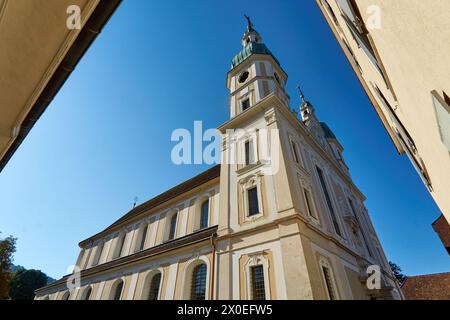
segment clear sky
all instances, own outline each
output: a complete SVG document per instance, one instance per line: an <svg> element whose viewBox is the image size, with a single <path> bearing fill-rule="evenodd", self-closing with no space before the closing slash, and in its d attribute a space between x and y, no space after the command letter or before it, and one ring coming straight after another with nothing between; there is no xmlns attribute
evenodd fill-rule
<svg viewBox="0 0 450 320"><path fill-rule="evenodd" d="M102 230L131 209L135 195L143 202L207 168L199 165L177 167L171 162L170 152L175 143L170 141L172 131L178 128L192 129L194 120L202 120L204 128L213 128L228 120L228 91L226 87L226 76L232 57L242 48L240 41L245 28L244 12L251 16L264 41L289 75L288 87L292 107L298 107L299 99L295 87L300 82L308 99L314 104L319 118L328 123L345 148L344 155L356 184L368 198L366 204L388 258L397 263L410 275L450 271L449 257L430 225L439 215L439 211L406 156L399 156L374 110L314 1L199 1L160 1L128 0L123 3L4 170L0 175L0 230L3 236L13 235L19 238L14 263L41 270L55 278L65 275L68 266L75 263L78 252L78 242Z"/></svg>

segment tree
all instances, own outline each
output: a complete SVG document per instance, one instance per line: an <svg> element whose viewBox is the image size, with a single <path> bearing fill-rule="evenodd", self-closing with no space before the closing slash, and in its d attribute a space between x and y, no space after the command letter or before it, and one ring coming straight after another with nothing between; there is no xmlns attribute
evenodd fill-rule
<svg viewBox="0 0 450 320"><path fill-rule="evenodd" d="M0 237L0 301L8 298L9 287L9 283L12 275L11 271L12 263L12 256L16 250L16 238L10 236L2 240Z"/></svg>
<svg viewBox="0 0 450 320"><path fill-rule="evenodd" d="M14 275L10 283L10 289L9 294L12 300L33 300L35 295L35 290L44 286L47 285L47 275L39 270L32 270L34 269L27 270L21 267Z"/></svg>
<svg viewBox="0 0 450 320"><path fill-rule="evenodd" d="M402 270L400 266L393 262L389 261L389 264L393 273L400 285L406 280L407 276L402 273Z"/></svg>

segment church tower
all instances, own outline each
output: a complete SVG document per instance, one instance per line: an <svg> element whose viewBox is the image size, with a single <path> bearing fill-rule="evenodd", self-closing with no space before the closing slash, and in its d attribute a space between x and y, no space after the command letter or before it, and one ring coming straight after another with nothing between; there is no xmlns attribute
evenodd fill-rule
<svg viewBox="0 0 450 320"><path fill-rule="evenodd" d="M373 298L400 297L386 260L363 203L365 198L354 185L341 154L343 148L329 127L318 119L314 107L300 90L301 103L300 116L290 108L290 99L286 91L288 76L275 56L264 43L261 35L247 15L247 27L242 38L243 49L232 58L231 69L227 75L227 86L230 92L230 119L219 128L223 136L220 190L220 214L217 235L217 280L220 284L217 290L217 299L318 299ZM367 278L366 269L370 265L380 265L384 272L382 290L376 293L368 291L363 280ZM257 272L264 287L257 293L252 288L252 283L256 281ZM347 264L348 250L353 252L351 264Z"/></svg>
<svg viewBox="0 0 450 320"><path fill-rule="evenodd" d="M232 60L231 69L228 74L227 79L227 85L230 92L230 117L233 118L265 98L271 94L277 95L287 108L289 104L289 99L285 88L288 76L282 68L279 62L263 42L261 35L255 30L249 17L246 16L248 22L247 29L242 38L242 44L243 48Z"/></svg>

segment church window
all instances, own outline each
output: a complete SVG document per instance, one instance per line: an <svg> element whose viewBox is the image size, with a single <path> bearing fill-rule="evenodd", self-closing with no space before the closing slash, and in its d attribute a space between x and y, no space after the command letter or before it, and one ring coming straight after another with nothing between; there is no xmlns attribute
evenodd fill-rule
<svg viewBox="0 0 450 320"><path fill-rule="evenodd" d="M207 267L205 263L201 263L194 268L192 272L191 286L190 299L193 300L205 300L206 296L206 283L207 271Z"/></svg>
<svg viewBox="0 0 450 320"><path fill-rule="evenodd" d="M298 147L296 143L292 141L291 140L292 151L294 159L294 161L298 164L300 164L300 156L298 151Z"/></svg>
<svg viewBox="0 0 450 320"><path fill-rule="evenodd" d="M247 110L250 106L250 102L249 98L247 98L243 100L242 99L241 106L242 111L243 111Z"/></svg>
<svg viewBox="0 0 450 320"><path fill-rule="evenodd" d="M239 77L239 83L243 83L247 80L249 76L249 72L247 71L243 72Z"/></svg>
<svg viewBox="0 0 450 320"><path fill-rule="evenodd" d="M250 267L250 276L251 296L253 300L266 300L266 296L265 292L266 292L265 286L264 275L264 269L263 265L258 265Z"/></svg>
<svg viewBox="0 0 450 320"><path fill-rule="evenodd" d="M337 300L333 283L332 278L332 276L329 268L325 266L322 266L322 270L325 281L325 282L327 289L328 296L330 300Z"/></svg>
<svg viewBox="0 0 450 320"><path fill-rule="evenodd" d="M160 288L161 280L161 273L159 272L156 274L151 278L147 300L158 300Z"/></svg>
<svg viewBox="0 0 450 320"><path fill-rule="evenodd" d="M304 195L306 203L307 210L310 217L317 219L317 217L314 210L311 194L309 190L305 188L303 188Z"/></svg>
<svg viewBox="0 0 450 320"><path fill-rule="evenodd" d="M173 240L175 237L176 232L177 218L177 213L173 214L170 220L170 226L168 240Z"/></svg>
<svg viewBox="0 0 450 320"><path fill-rule="evenodd" d="M148 225L146 223L146 225L140 228L139 232L139 236L136 249L135 252L140 251L144 249L147 233L148 229Z"/></svg>
<svg viewBox="0 0 450 320"><path fill-rule="evenodd" d="M258 191L256 186L252 188L248 190L247 189L248 203L248 215L251 216L256 215L260 213L259 209L258 196Z"/></svg>
<svg viewBox="0 0 450 320"><path fill-rule="evenodd" d="M282 84L281 83L280 79L277 73L275 71L274 76L274 77L278 84Z"/></svg>
<svg viewBox="0 0 450 320"><path fill-rule="evenodd" d="M339 236L342 236L341 232L337 218L336 213L332 205L331 198L331 197L327 188L324 175L322 170L320 168L316 167L317 173L318 174L323 193L326 201L327 206L331 215L332 220L334 228L336 232Z"/></svg>
<svg viewBox="0 0 450 320"><path fill-rule="evenodd" d="M207 201L204 201L201 207L200 224L200 229L203 229L208 227L209 208L209 200L205 200Z"/></svg>
<svg viewBox="0 0 450 320"><path fill-rule="evenodd" d="M114 287L113 285L112 296L112 300L120 300L122 295L123 287L124 284L122 280L118 280L120 281L116 283Z"/></svg>
<svg viewBox="0 0 450 320"><path fill-rule="evenodd" d="M245 165L249 165L255 163L254 145L252 140L247 140L244 145L245 157Z"/></svg>
<svg viewBox="0 0 450 320"><path fill-rule="evenodd" d="M116 249L116 251L114 257L115 258L121 257L124 253L124 245L126 234L124 233L120 235L119 236L117 240Z"/></svg>
<svg viewBox="0 0 450 320"><path fill-rule="evenodd" d="M90 298L92 291L92 287L89 286L89 287L85 289L81 298L81 300L90 300Z"/></svg>

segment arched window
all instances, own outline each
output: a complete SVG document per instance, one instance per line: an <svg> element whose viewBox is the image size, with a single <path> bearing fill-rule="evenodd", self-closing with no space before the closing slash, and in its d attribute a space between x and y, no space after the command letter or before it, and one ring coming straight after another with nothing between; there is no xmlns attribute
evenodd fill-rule
<svg viewBox="0 0 450 320"><path fill-rule="evenodd" d="M146 225L141 226L138 233L138 238L135 245L135 249L134 252L142 251L143 250L145 245L148 228L148 224L144 224Z"/></svg>
<svg viewBox="0 0 450 320"><path fill-rule="evenodd" d="M114 258L118 258L122 256L123 254L124 245L126 234L124 233L120 235L119 234L117 241L115 253Z"/></svg>
<svg viewBox="0 0 450 320"><path fill-rule="evenodd" d="M81 295L81 300L90 300L90 298L92 291L92 286L91 288L90 286L86 288L83 292L82 297Z"/></svg>
<svg viewBox="0 0 450 320"><path fill-rule="evenodd" d="M161 274L159 271L157 274L153 275L150 281L150 284L148 293L147 300L158 300L160 288L161 280Z"/></svg>
<svg viewBox="0 0 450 320"><path fill-rule="evenodd" d="M119 280L119 281L115 283L116 284L112 286L111 297L112 300L120 300L121 298L124 282L123 284L123 280Z"/></svg>
<svg viewBox="0 0 450 320"><path fill-rule="evenodd" d="M172 240L174 239L176 234L177 218L177 213L176 213L172 215L170 219L170 224L169 229L168 240Z"/></svg>
<svg viewBox="0 0 450 320"><path fill-rule="evenodd" d="M191 286L190 297L191 300L205 300L206 296L206 287L207 267L205 263L201 263L194 268L192 272Z"/></svg>
<svg viewBox="0 0 450 320"><path fill-rule="evenodd" d="M104 242L100 242L97 247L93 261L92 266L95 266L99 264L102 253L104 246Z"/></svg>
<svg viewBox="0 0 450 320"><path fill-rule="evenodd" d="M207 200L203 202L201 206L200 219L200 229L203 229L208 227L209 221L209 200Z"/></svg>
<svg viewBox="0 0 450 320"><path fill-rule="evenodd" d="M66 291L63 295L61 299L62 300L69 300L70 296L70 292L68 291Z"/></svg>

